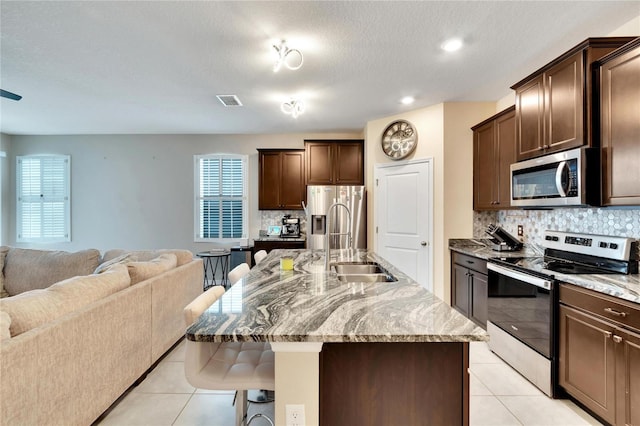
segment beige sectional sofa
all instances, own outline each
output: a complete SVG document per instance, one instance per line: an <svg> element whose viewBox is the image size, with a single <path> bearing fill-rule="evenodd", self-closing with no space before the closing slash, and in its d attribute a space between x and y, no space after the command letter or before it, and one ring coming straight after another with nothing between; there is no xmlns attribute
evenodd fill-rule
<svg viewBox="0 0 640 426"><path fill-rule="evenodd" d="M0 425L89 425L148 370L164 353L184 335L183 308L202 292L203 272L202 261L185 250L167 250L125 253L114 250L107 252L101 257L97 250L69 253L1 247L0 252L0 291L6 291L9 297L0 298Z"/></svg>

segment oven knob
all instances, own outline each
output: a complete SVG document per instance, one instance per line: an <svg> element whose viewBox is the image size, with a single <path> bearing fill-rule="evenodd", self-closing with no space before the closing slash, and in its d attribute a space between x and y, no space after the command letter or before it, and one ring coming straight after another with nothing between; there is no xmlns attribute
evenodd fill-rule
<svg viewBox="0 0 640 426"><path fill-rule="evenodd" d="M607 248L608 246L609 245L605 242L600 242L599 245L600 248Z"/></svg>
<svg viewBox="0 0 640 426"><path fill-rule="evenodd" d="M610 243L609 246L609 248L614 249L614 250L618 248L618 244L616 243Z"/></svg>

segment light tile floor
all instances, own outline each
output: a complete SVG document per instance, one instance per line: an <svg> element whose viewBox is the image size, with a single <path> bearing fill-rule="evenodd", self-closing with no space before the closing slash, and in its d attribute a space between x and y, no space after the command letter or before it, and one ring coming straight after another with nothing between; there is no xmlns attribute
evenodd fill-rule
<svg viewBox="0 0 640 426"><path fill-rule="evenodd" d="M472 426L484 426L499 425L520 426L524 425L557 426L597 425L601 424L569 400L553 400L547 397L490 351L484 342L473 342L470 349L470 422ZM233 392L196 389L185 380L183 368L185 346L184 341L165 357L143 382L124 397L98 424L107 426L114 425L130 426L141 425L182 425L232 426L234 422ZM273 403L249 405L249 413L262 412L273 418ZM269 424L266 420L258 418L252 422L252 426L261 426Z"/></svg>

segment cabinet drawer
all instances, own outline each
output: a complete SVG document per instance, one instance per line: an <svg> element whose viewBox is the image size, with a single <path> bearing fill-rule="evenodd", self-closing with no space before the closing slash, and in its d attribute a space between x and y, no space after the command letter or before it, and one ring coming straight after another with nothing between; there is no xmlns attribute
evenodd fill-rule
<svg viewBox="0 0 640 426"><path fill-rule="evenodd" d="M560 286L560 302L566 305L572 306L627 327L630 327L636 330L640 330L640 306L617 298L572 285L562 283Z"/></svg>
<svg viewBox="0 0 640 426"><path fill-rule="evenodd" d="M487 262L486 260L471 256L453 252L453 262L460 265L484 274L487 274Z"/></svg>

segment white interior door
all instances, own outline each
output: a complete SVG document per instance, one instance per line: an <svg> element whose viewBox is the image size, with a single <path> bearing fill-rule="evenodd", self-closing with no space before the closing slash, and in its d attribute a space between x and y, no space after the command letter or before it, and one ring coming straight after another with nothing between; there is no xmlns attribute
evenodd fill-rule
<svg viewBox="0 0 640 426"><path fill-rule="evenodd" d="M433 291L432 276L432 218L433 214L432 201L432 159L426 159L399 163L388 163L376 165L374 172L374 194L376 234L376 251L382 256L429 291Z"/></svg>

